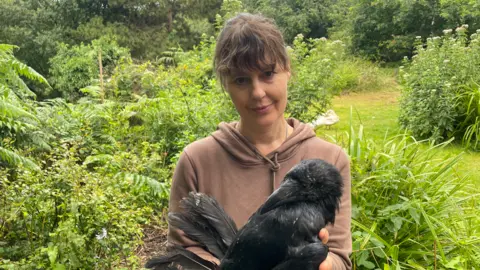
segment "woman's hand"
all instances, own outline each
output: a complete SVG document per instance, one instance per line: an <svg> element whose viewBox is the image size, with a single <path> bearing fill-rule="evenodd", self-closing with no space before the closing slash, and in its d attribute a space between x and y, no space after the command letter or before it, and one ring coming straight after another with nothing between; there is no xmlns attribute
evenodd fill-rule
<svg viewBox="0 0 480 270"><path fill-rule="evenodd" d="M332 263L331 258L328 254L327 257L321 264L320 263L319 270L331 270L332 268ZM319 236L323 243L323 244L327 244L329 236L328 230L324 228L319 232Z"/></svg>

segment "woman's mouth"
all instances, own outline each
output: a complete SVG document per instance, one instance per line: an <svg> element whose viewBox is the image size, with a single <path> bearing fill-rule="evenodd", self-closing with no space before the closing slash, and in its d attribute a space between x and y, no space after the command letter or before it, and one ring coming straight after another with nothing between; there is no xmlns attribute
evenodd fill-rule
<svg viewBox="0 0 480 270"><path fill-rule="evenodd" d="M254 111L259 114L263 114L267 113L272 105L271 103L270 105L262 106L253 108Z"/></svg>

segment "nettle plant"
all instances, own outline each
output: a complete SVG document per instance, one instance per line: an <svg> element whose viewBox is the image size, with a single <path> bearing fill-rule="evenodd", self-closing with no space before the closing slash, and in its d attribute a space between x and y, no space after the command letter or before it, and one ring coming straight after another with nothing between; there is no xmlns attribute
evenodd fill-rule
<svg viewBox="0 0 480 270"><path fill-rule="evenodd" d="M426 44L419 44L411 61L405 61L405 67L401 68L400 75L403 88L399 119L401 126L412 131L414 136L418 138L428 138L437 141L444 141L450 138L462 139L465 146L480 149L480 92L479 88L480 78L480 30L468 37L467 33L468 25L464 25L454 30L449 29L444 31L445 36L428 38Z"/></svg>

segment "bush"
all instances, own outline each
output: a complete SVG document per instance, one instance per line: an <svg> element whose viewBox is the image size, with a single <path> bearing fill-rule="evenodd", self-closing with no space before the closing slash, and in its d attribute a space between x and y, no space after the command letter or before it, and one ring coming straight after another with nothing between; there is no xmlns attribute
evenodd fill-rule
<svg viewBox="0 0 480 270"><path fill-rule="evenodd" d="M84 166L78 165L74 155L75 149L64 147L58 148L55 155L45 160L50 166L38 173L19 172L15 181L8 180L7 172L2 171L0 182L1 198L0 202L2 226L0 228L0 236L3 242L0 248L0 253L5 267L11 266L16 269L67 269L105 269L113 267L123 261L130 266L138 263L132 253L142 238L141 225L147 223L152 212L151 208L139 206L135 195L130 193L130 189L123 189L131 185L124 180L89 172Z"/></svg>
<svg viewBox="0 0 480 270"><path fill-rule="evenodd" d="M100 76L98 59L100 50L102 59L103 72L104 76L110 74L118 61L123 57L129 57L128 49L119 47L115 41L108 38L100 38L87 45L81 44L70 47L63 43L59 45L58 53L50 59L50 79L55 90L61 93L62 97L70 101L76 101L81 95L80 89L93 84L99 84L97 82Z"/></svg>
<svg viewBox="0 0 480 270"><path fill-rule="evenodd" d="M318 115L325 112L329 107L334 96L342 93L351 91L374 90L386 87L390 87L393 85L392 81L384 78L392 77L381 73L377 64L352 56L347 53L346 46L342 41L338 40L333 41L325 38L315 39L304 39L303 35L298 35L294 41L293 48L289 49L293 73L289 85L289 90L288 103L286 112L291 116L299 119L305 122L310 122L318 117Z"/></svg>
<svg viewBox="0 0 480 270"><path fill-rule="evenodd" d="M448 157L440 156L437 148L445 147L448 143L444 143L436 146L419 142L406 134L402 134L385 140L383 144L377 145L363 136L362 126L356 133L351 126L351 131L346 135L347 141L341 142L352 159L352 217L353 253L351 257L355 267L359 269L400 269L404 268L425 269L475 269L479 268L480 249L478 244L480 240L480 220L477 214L480 209L476 202L479 191L467 176L462 178L455 173L455 165L461 156Z"/></svg>
<svg viewBox="0 0 480 270"><path fill-rule="evenodd" d="M478 34L472 34L470 41L465 34L466 27L459 27L454 35L450 34L451 30L446 30L446 36L429 38L426 44L418 45L416 54L411 62L405 62L406 67L401 70L401 82L403 86L399 120L402 127L410 129L416 138L428 138L438 141L444 141L451 137L462 138L468 130L472 131L468 141L478 141L478 119L480 115L478 92L478 84L480 80L480 39ZM473 128L476 124L477 128Z"/></svg>
<svg viewBox="0 0 480 270"><path fill-rule="evenodd" d="M294 39L293 47L290 51L291 63L293 72L292 77L289 83L289 92L287 109L287 113L291 116L305 122L309 122L315 119L321 113L325 112L330 104L334 95L339 94L342 89L352 84L357 80L356 75L350 76L338 69L342 64L345 59L345 55L344 44L340 41L331 41L324 38L318 39L310 39L304 40L303 35L299 35Z"/></svg>

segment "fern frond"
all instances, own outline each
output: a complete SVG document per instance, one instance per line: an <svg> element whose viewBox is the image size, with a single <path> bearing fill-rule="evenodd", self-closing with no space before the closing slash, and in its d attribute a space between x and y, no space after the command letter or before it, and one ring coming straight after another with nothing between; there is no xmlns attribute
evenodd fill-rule
<svg viewBox="0 0 480 270"><path fill-rule="evenodd" d="M0 160L8 164L13 167L16 167L22 164L24 166L29 169L35 170L38 171L40 170L40 167L31 160L16 153L10 150L0 147Z"/></svg>
<svg viewBox="0 0 480 270"><path fill-rule="evenodd" d="M29 135L29 139L32 145L36 146L37 150L50 151L51 151L51 147L48 143L48 138L53 139L54 137L53 135L44 133L44 132L36 130L30 134Z"/></svg>
<svg viewBox="0 0 480 270"><path fill-rule="evenodd" d="M6 52L8 54L13 55L14 48L15 49L19 48L18 46L9 44L0 44L0 53L2 52Z"/></svg>
<svg viewBox="0 0 480 270"><path fill-rule="evenodd" d="M15 93L21 98L30 97L35 98L36 96L36 94L32 91L30 89L20 77L16 76L10 76L10 78L12 81L12 83L16 85L18 91L12 91Z"/></svg>
<svg viewBox="0 0 480 270"><path fill-rule="evenodd" d="M40 74L37 72L32 68L26 65L15 59L9 59L8 64L14 69L17 74L25 77L33 81L39 82L49 87L51 87L47 80Z"/></svg>
<svg viewBox="0 0 480 270"><path fill-rule="evenodd" d="M83 163L83 165L87 165L95 163L97 163L101 165L104 165L113 161L113 156L108 154L100 154L98 155L92 155L87 157Z"/></svg>
<svg viewBox="0 0 480 270"><path fill-rule="evenodd" d="M31 119L34 119L38 121L38 118L32 114L4 100L0 99L0 116L3 116L13 118L27 117Z"/></svg>
<svg viewBox="0 0 480 270"><path fill-rule="evenodd" d="M82 88L79 90L83 93L89 94L91 96L95 98L100 97L101 93L101 89L100 86L93 85L89 85L89 86Z"/></svg>
<svg viewBox="0 0 480 270"><path fill-rule="evenodd" d="M120 172L115 175L115 178L120 178L129 181L133 183L132 187L133 191L138 192L145 190L155 197L160 198L164 198L168 196L168 188L166 184L159 181L153 178L139 174L131 173Z"/></svg>
<svg viewBox="0 0 480 270"><path fill-rule="evenodd" d="M55 98L53 99L48 99L37 103L41 106L46 107L44 106L54 107L58 107L62 108L67 109L70 114L72 111L72 109L66 101L62 98Z"/></svg>
<svg viewBox="0 0 480 270"><path fill-rule="evenodd" d="M116 139L112 136L107 134L103 134L100 132L95 132L91 135L95 138L102 143L109 143L111 145L116 145L117 143Z"/></svg>

